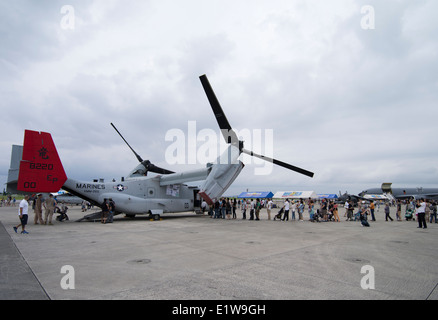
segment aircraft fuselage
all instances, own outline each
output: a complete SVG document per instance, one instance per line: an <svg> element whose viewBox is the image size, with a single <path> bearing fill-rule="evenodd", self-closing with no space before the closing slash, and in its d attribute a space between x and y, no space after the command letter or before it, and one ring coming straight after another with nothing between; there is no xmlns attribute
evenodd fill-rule
<svg viewBox="0 0 438 320"><path fill-rule="evenodd" d="M160 180L153 177L140 177L118 182L108 182L104 183L98 182L84 182L68 178L64 185L63 189L82 198L86 199L92 203L99 206L103 203L104 199L112 198L116 205L116 211L128 214L143 214L175 212L194 211L196 198L198 189L194 187L190 187L184 184L179 184L164 186L160 186Z"/></svg>
<svg viewBox="0 0 438 320"><path fill-rule="evenodd" d="M421 198L434 199L438 198L438 188L424 188L418 187L420 188L391 188L390 191L395 198L408 198L412 197L417 199ZM383 194L386 192L381 188L371 188L361 192L358 196L364 196L368 194Z"/></svg>

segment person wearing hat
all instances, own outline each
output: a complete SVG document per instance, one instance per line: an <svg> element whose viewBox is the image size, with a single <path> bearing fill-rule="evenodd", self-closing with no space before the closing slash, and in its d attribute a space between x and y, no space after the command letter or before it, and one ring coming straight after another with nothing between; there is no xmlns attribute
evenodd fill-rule
<svg viewBox="0 0 438 320"><path fill-rule="evenodd" d="M35 201L34 211L35 215L34 220L34 224L44 224L44 222L42 216L42 194L38 194L37 198Z"/></svg>

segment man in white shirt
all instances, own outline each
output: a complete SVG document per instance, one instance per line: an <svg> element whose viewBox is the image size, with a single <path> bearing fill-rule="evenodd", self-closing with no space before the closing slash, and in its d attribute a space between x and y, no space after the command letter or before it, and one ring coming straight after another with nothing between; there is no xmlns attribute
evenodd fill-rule
<svg viewBox="0 0 438 320"><path fill-rule="evenodd" d="M286 201L284 203L284 215L282 221L289 220L289 216L290 204L288 199L286 199Z"/></svg>
<svg viewBox="0 0 438 320"><path fill-rule="evenodd" d="M13 228L16 233L17 233L17 229L21 226L22 229L21 234L28 234L28 233L25 229L28 219L28 201L29 197L27 194L24 199L20 202L19 209L19 214L20 224L14 227Z"/></svg>
<svg viewBox="0 0 438 320"><path fill-rule="evenodd" d="M426 207L426 203L423 198L421 200L417 202L417 208L418 220L419 224L418 228L427 228L425 216Z"/></svg>
<svg viewBox="0 0 438 320"><path fill-rule="evenodd" d="M344 205L345 211L344 217L346 217L348 213L349 205L349 204L348 200L347 200Z"/></svg>

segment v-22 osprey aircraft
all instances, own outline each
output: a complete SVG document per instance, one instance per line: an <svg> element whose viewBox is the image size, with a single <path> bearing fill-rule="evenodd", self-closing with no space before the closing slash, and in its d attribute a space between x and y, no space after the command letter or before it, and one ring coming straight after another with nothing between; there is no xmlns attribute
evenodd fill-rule
<svg viewBox="0 0 438 320"><path fill-rule="evenodd" d="M82 198L97 206L101 206L105 198L112 198L116 205L116 214L123 213L131 217L141 214L149 214L151 218L157 220L164 213L193 211L199 204L198 195L204 199L207 203L212 204L215 199L219 199L240 173L244 165L238 158L243 153L269 161L275 164L313 178L313 173L281 161L260 155L244 148L244 142L239 140L235 132L230 125L217 98L206 76L202 75L200 79L219 126L228 146L214 164L209 164L204 168L180 173L176 173L156 166L148 160L144 160L137 154L112 123L111 124L135 155L140 163L122 181L101 183L80 181L67 177L50 133L25 130L23 152L19 167L17 190L33 193L42 193L55 192L62 189ZM200 188L188 186L185 182L204 181ZM158 175L148 176L149 171Z"/></svg>

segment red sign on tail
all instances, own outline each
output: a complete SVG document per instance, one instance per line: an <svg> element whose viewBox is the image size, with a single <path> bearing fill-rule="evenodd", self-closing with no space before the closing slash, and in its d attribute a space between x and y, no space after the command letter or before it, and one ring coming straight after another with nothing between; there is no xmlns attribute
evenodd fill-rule
<svg viewBox="0 0 438 320"><path fill-rule="evenodd" d="M50 133L41 132L35 131L25 130L23 153L22 160L20 164L18 183L17 189L21 191L40 193L47 193L59 191L67 179L66 175Z"/></svg>

